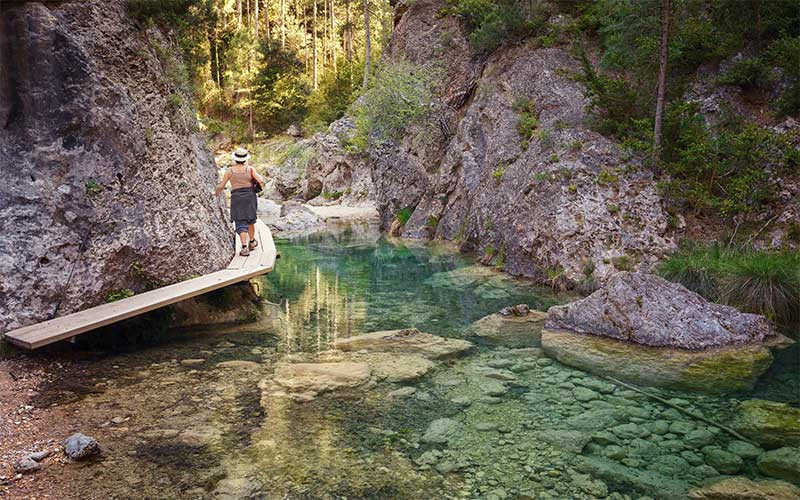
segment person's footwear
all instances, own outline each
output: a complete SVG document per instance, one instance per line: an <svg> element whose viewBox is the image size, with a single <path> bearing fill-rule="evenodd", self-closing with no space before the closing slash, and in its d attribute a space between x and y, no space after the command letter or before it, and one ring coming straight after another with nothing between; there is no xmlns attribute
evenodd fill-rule
<svg viewBox="0 0 800 500"><path fill-rule="evenodd" d="M254 239L250 241L249 246L249 250L254 250L258 245L258 244L257 240L254 240Z"/></svg>
<svg viewBox="0 0 800 500"><path fill-rule="evenodd" d="M240 252L240 255L243 256L249 256L250 252L249 248L247 247L243 247Z"/></svg>

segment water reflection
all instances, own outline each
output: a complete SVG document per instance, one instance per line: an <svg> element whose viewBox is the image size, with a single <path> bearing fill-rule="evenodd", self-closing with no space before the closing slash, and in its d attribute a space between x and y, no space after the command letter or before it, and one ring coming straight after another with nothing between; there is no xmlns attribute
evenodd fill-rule
<svg viewBox="0 0 800 500"><path fill-rule="evenodd" d="M509 277L491 269L475 265L449 247L401 241L382 237L374 225L355 225L338 232L319 234L277 243L283 258L274 272L262 279L263 295L271 302L281 302L286 317L280 348L287 353L318 353L329 349L337 339L372 331L413 327L446 337L461 337L465 326L486 314L512 303L524 302L544 310L559 299L548 289Z"/></svg>

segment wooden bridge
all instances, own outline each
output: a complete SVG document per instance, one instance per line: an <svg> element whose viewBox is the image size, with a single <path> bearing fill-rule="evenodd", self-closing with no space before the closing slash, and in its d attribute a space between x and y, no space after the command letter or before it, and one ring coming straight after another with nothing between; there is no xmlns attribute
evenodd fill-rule
<svg viewBox="0 0 800 500"><path fill-rule="evenodd" d="M127 298L10 331L4 334L4 339L18 346L28 349L35 349L51 343L70 338L94 329L126 319L174 303L270 272L273 268L277 255L270 229L259 219L256 224L256 236L259 246L246 257L236 254L227 268L222 270L143 293Z"/></svg>

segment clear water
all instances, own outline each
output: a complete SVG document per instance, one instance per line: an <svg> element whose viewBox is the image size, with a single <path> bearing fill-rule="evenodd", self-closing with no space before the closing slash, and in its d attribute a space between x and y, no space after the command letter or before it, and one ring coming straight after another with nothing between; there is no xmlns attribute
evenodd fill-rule
<svg viewBox="0 0 800 500"><path fill-rule="evenodd" d="M784 356L753 394L722 397L649 390L671 402L671 406L547 359L538 349L510 349L481 345L465 357L441 362L425 377L411 384L380 383L321 395L307 404L271 396L267 390L276 366L284 361L326 359L332 341L376 330L412 327L445 337L464 338L470 323L507 305L525 302L539 310L574 298L479 267L447 246L415 244L387 239L370 226L354 226L277 244L282 257L272 274L258 280L262 296L275 304L264 309L276 321L186 335L146 349L94 358L84 363L79 380L89 391L53 386L58 395L39 404L54 404L70 419L79 411L83 432L97 436L107 450L100 462L86 467L46 468L39 477L59 483L67 496L87 496L80 484L91 479L94 497L276 498L684 498L689 489L727 474L763 479L755 465L754 451L727 433L676 410L673 405L699 413L716 422L730 423L740 399L761 397L797 403L798 380L795 350ZM445 417L452 428L446 443L431 444L422 439L432 422ZM414 390L407 398L392 395L402 384ZM501 374L505 382L486 376L490 370ZM577 397L583 388L591 390L591 397Z"/></svg>

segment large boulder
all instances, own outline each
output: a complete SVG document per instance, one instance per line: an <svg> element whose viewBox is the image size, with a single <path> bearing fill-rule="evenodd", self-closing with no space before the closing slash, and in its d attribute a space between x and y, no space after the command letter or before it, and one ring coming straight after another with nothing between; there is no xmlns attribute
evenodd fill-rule
<svg viewBox="0 0 800 500"><path fill-rule="evenodd" d="M286 236L307 234L321 230L325 227L325 221L312 210L303 204L297 201L287 201L281 206L280 213L280 217L272 221L269 225L275 232L276 236Z"/></svg>
<svg viewBox="0 0 800 500"><path fill-rule="evenodd" d="M732 427L742 434L768 448L775 448L783 446L791 446L800 447L800 409L787 405L789 404L763 400L753 399L743 401L739 405L737 414L732 423Z"/></svg>
<svg viewBox="0 0 800 500"><path fill-rule="evenodd" d="M620 272L610 279L605 286L584 299L560 306L550 307L547 328L553 330L560 329L623 340L649 346L681 348L696 350L729 345L762 344L768 337L776 335L766 318L759 315L743 313L734 308L710 302L679 284L670 282L656 275L630 272Z"/></svg>
<svg viewBox="0 0 800 500"><path fill-rule="evenodd" d="M800 498L800 489L787 482L777 480L755 481L745 477L738 476L723 479L711 484L694 489L688 494L689 498L699 500L787 500Z"/></svg>
<svg viewBox="0 0 800 500"><path fill-rule="evenodd" d="M538 347L541 343L541 333L544 323L548 316L546 313L529 309L520 305L512 308L507 308L500 312L483 317L472 324L468 330L468 334L473 335L484 341L495 345L513 348L528 347Z"/></svg>
<svg viewBox="0 0 800 500"><path fill-rule="evenodd" d="M759 456L757 460L758 469L764 474L768 476L786 480L800 486L800 448L787 447L783 447L775 450L768 451Z"/></svg>
<svg viewBox="0 0 800 500"><path fill-rule="evenodd" d="M141 291L155 283L169 283L224 268L232 257L231 236L222 199L211 195L218 173L191 108L189 92L168 74L180 65L180 49L155 27L145 27L127 16L125 1L88 0L79 2L5 2L0 13L0 146L0 168L5 180L0 185L0 330L6 330L47 319L55 310L60 315L103 303L111 292L122 289Z"/></svg>
<svg viewBox="0 0 800 500"><path fill-rule="evenodd" d="M705 392L725 392L751 389L757 380L771 365L773 358L769 346L783 337L773 331L768 321L762 316L742 313L733 308L711 303L681 285L668 282L657 276L623 271L611 278L604 287L585 298L562 306L551 306L542 336L542 347L546 354L566 364L601 375L614 377L639 384Z"/></svg>
<svg viewBox="0 0 800 500"><path fill-rule="evenodd" d="M379 331L337 340L335 344L335 348L345 351L390 352L419 355L429 359L442 359L459 355L464 353L474 347L470 342L458 339L449 339L421 332L415 328L401 330Z"/></svg>
<svg viewBox="0 0 800 500"><path fill-rule="evenodd" d="M608 376L641 385L702 392L720 393L752 389L757 380L771 365L773 358L769 349L761 345L751 345L732 347L723 347L699 351L662 347L658 348L597 336L562 330L543 329L541 338L542 348L546 354L562 363L602 376Z"/></svg>

